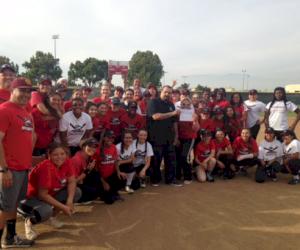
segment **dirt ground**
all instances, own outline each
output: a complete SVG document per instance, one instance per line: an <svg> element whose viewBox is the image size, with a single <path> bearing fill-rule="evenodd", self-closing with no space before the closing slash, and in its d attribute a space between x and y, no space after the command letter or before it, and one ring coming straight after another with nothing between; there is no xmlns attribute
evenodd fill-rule
<svg viewBox="0 0 300 250"><path fill-rule="evenodd" d="M300 203L298 199L300 195L300 185L293 186L286 184L290 176L280 175L277 183L269 181L263 184L258 184L253 181L254 173L254 168L247 177L239 176L232 180L222 180L218 179L213 183L206 183L200 184L195 181L190 185L181 188L168 186L150 187L137 191L134 195L123 194L125 201L116 203L112 205L96 204L84 206L77 206L77 212L70 218L60 217L67 225L61 229L56 230L47 225L42 224L35 227L40 234L33 249L126 249L130 250L151 249L228 249L232 250L239 249L260 249L264 250L273 249L300 249ZM20 218L17 229L20 234L24 233L23 223ZM300 133L299 126L296 132Z"/></svg>

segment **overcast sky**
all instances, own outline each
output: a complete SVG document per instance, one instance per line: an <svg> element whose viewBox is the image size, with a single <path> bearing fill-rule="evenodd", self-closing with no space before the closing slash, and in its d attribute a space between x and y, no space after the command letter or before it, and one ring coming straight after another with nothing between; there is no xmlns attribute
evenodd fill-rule
<svg viewBox="0 0 300 250"><path fill-rule="evenodd" d="M175 0L97 0L93 1L65 0L45 0L7 1L1 0L1 6L0 55L4 55L20 65L38 50L46 52L53 52L53 41L50 37L54 34L59 34L60 38L57 43L57 55L66 76L70 62L91 57L95 57L100 59L127 60L138 50L151 50L159 55L167 73L163 81L170 82L176 78L180 84L183 80L193 83L199 83L213 87L217 85L230 86L241 89L242 85L242 69L246 69L249 88L253 87L261 89L272 88L276 85L300 83L300 0L277 0L238 1L232 0L225 1Z"/></svg>

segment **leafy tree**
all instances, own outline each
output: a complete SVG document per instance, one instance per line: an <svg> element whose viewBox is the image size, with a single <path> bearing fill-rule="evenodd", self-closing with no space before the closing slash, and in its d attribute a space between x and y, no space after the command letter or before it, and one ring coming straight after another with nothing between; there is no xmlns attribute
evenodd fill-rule
<svg viewBox="0 0 300 250"><path fill-rule="evenodd" d="M31 57L29 61L23 63L23 66L26 70L24 74L23 75L29 78L33 82L35 83L39 81L41 77L45 76L49 77L54 80L56 80L61 77L62 73L62 70L58 64L59 63L59 59L55 59L53 55L50 53L46 53L39 51L37 51L35 55Z"/></svg>
<svg viewBox="0 0 300 250"><path fill-rule="evenodd" d="M142 84L144 87L150 82L155 84L158 86L162 85L161 84L160 79L161 79L164 73L163 68L163 66L160 59L158 55L153 53L152 51L147 51L143 52L141 51L137 51L132 57L129 63L129 68L128 77L129 85L131 85L132 84L134 79L136 78L140 79Z"/></svg>
<svg viewBox="0 0 300 250"><path fill-rule="evenodd" d="M105 79L107 80L108 76L108 65L107 61L103 60L99 60L95 58L88 58L82 62L80 61L76 61L75 63L71 63L70 66L68 74L69 80L69 82L73 83L73 84L80 80L86 85L92 87L102 80Z"/></svg>
<svg viewBox="0 0 300 250"><path fill-rule="evenodd" d="M203 86L199 84L195 87L195 91L198 92L200 92L204 90L204 89L208 87L204 86Z"/></svg>
<svg viewBox="0 0 300 250"><path fill-rule="evenodd" d="M15 69L16 73L17 75L19 71L19 67L18 64L16 64L9 59L9 58L4 56L0 56L0 66L2 66L4 64L8 64L10 65Z"/></svg>
<svg viewBox="0 0 300 250"><path fill-rule="evenodd" d="M182 83L184 84L181 84L180 89L184 89L189 90L190 88L190 84L186 83Z"/></svg>

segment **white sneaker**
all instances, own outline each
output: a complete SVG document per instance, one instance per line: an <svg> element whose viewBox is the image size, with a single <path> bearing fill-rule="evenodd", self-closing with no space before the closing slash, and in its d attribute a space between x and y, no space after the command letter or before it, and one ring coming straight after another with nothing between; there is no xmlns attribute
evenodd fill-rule
<svg viewBox="0 0 300 250"><path fill-rule="evenodd" d="M25 235L28 240L35 240L37 238L38 234L33 228L33 226L31 222L30 223L30 218L26 218L25 221Z"/></svg>
<svg viewBox="0 0 300 250"><path fill-rule="evenodd" d="M128 186L126 186L125 189L126 192L130 194L133 194L134 192L135 191Z"/></svg>
<svg viewBox="0 0 300 250"><path fill-rule="evenodd" d="M64 223L60 221L55 217L50 217L48 221L47 222L47 223L57 229L62 228L64 225Z"/></svg>
<svg viewBox="0 0 300 250"><path fill-rule="evenodd" d="M192 182L192 180L184 180L184 184L187 185L191 184Z"/></svg>

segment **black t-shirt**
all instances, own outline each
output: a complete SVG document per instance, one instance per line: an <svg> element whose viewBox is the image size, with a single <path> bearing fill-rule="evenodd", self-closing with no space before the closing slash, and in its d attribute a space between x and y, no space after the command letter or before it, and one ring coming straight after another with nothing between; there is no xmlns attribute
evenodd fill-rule
<svg viewBox="0 0 300 250"><path fill-rule="evenodd" d="M162 120L153 120L152 116L157 113L167 113L172 112L176 109L175 108L174 104L168 101L165 101L159 98L151 100L148 104L147 117L149 140L152 144L157 145L171 144L174 142L175 134L174 127L174 123L177 122L177 118L174 116L170 118Z"/></svg>

